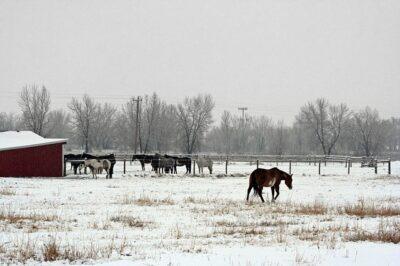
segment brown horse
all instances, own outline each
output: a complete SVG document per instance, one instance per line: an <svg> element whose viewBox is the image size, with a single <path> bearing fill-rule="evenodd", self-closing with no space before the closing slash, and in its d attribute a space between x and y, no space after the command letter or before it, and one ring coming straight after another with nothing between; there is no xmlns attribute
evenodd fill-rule
<svg viewBox="0 0 400 266"><path fill-rule="evenodd" d="M253 171L250 176L249 181L249 187L247 191L247 201L249 200L249 196L251 189L254 189L254 194L258 194L263 202L265 202L263 198L262 193L263 187L271 187L272 195L272 201L275 201L279 195L279 187L281 180L284 180L288 188L292 190L292 175L289 174L275 167L271 169L267 169L259 168ZM278 192L277 193L276 197L274 197L274 191Z"/></svg>

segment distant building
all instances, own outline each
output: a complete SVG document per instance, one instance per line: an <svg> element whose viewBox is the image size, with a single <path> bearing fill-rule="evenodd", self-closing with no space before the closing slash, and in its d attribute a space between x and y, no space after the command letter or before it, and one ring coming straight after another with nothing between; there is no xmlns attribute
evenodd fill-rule
<svg viewBox="0 0 400 266"><path fill-rule="evenodd" d="M64 170L63 146L68 141L65 139L50 139L44 138L30 131L6 131L4 132L0 132L0 177L59 177L63 176Z"/></svg>

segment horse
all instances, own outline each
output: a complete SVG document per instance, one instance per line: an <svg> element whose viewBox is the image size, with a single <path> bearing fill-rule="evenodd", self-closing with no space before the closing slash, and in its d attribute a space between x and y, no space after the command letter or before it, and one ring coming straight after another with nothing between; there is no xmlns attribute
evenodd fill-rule
<svg viewBox="0 0 400 266"><path fill-rule="evenodd" d="M249 186L247 192L247 201L249 201L249 196L251 189L254 189L254 195L258 194L262 201L265 202L262 193L263 187L271 187L272 195L272 203L276 200L279 195L279 186L282 179L288 188L292 190L292 174L289 174L275 167L271 169L258 168L252 172L249 178ZM274 197L274 191L278 194Z"/></svg>
<svg viewBox="0 0 400 266"><path fill-rule="evenodd" d="M109 178L112 178L114 166L116 163L115 155L113 154L104 155L98 156L90 155L92 154L83 153L82 155L84 159L91 159L104 160L108 160L111 164L110 169L109 167L109 172L108 174Z"/></svg>
<svg viewBox="0 0 400 266"><path fill-rule="evenodd" d="M67 162L69 161L71 165L71 168L73 168L75 176L78 172L77 170L79 169L79 174L81 174L81 170L83 165L84 165L84 159L83 154L68 154L64 155L64 157L65 162Z"/></svg>
<svg viewBox="0 0 400 266"><path fill-rule="evenodd" d="M155 172L160 173L160 170L164 171L167 173L171 172L172 174L175 165L175 161L171 158L167 158L157 153L156 153L153 158L151 162L152 167Z"/></svg>
<svg viewBox="0 0 400 266"><path fill-rule="evenodd" d="M136 154L132 155L131 161L138 160L140 162L143 172L145 169L145 164L151 164L153 157L152 155L139 154Z"/></svg>
<svg viewBox="0 0 400 266"><path fill-rule="evenodd" d="M177 166L185 166L186 168L186 174L191 173L191 158L189 157L181 157L166 155L163 156L167 158L171 158L175 161L174 168L174 174L177 174Z"/></svg>
<svg viewBox="0 0 400 266"><path fill-rule="evenodd" d="M96 178L97 180L97 174L101 173L103 169L106 171L106 179L111 178L109 172L110 174L111 163L109 160L105 159L101 160L93 159L89 159L84 162L85 167L89 167L91 170L93 178Z"/></svg>
<svg viewBox="0 0 400 266"><path fill-rule="evenodd" d="M213 162L209 157L199 157L197 161L198 169L199 169L199 173L203 174L203 168L206 167L209 169L209 173L212 174Z"/></svg>
<svg viewBox="0 0 400 266"><path fill-rule="evenodd" d="M85 160L84 163L85 167L87 167L91 170L93 178L96 178L97 180L97 174L99 170L102 166L102 163L95 159L87 159L89 160Z"/></svg>

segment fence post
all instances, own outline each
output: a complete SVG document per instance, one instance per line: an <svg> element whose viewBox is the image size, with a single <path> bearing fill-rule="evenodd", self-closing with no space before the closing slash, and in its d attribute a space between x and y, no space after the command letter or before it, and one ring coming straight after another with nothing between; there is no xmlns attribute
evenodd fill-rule
<svg viewBox="0 0 400 266"><path fill-rule="evenodd" d="M256 160L257 170L259 167L259 159Z"/></svg>
<svg viewBox="0 0 400 266"><path fill-rule="evenodd" d="M124 157L124 161L122 162L124 162L123 169L123 173L126 174L126 160Z"/></svg>
<svg viewBox="0 0 400 266"><path fill-rule="evenodd" d="M375 166L374 164L375 174L379 173L378 172L378 163L376 159L375 161Z"/></svg>
<svg viewBox="0 0 400 266"><path fill-rule="evenodd" d="M193 163L193 177L196 173L196 161L194 158Z"/></svg>
<svg viewBox="0 0 400 266"><path fill-rule="evenodd" d="M391 160L389 157L388 162L388 174L391 175Z"/></svg>
<svg viewBox="0 0 400 266"><path fill-rule="evenodd" d="M227 176L228 172L228 157L226 157L225 168L225 173Z"/></svg>
<svg viewBox="0 0 400 266"><path fill-rule="evenodd" d="M350 173L350 168L351 162L351 158L347 159L346 163L347 161L347 171L349 175Z"/></svg>
<svg viewBox="0 0 400 266"><path fill-rule="evenodd" d="M291 170L292 166L291 162L292 163L290 159L289 162L289 173L290 175L292 171Z"/></svg>
<svg viewBox="0 0 400 266"><path fill-rule="evenodd" d="M65 178L66 174L66 161L64 157L63 171L63 175Z"/></svg>
<svg viewBox="0 0 400 266"><path fill-rule="evenodd" d="M321 175L321 160L319 160L318 169L318 174Z"/></svg>

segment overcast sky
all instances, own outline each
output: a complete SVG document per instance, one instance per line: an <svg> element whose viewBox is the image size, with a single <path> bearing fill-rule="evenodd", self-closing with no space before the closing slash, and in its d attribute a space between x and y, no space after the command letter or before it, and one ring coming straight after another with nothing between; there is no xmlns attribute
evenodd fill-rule
<svg viewBox="0 0 400 266"><path fill-rule="evenodd" d="M0 111L18 111L17 96L22 86L30 83L44 84L52 93L52 108L65 107L71 97L87 93L99 100L122 105L129 97L156 92L169 103L177 103L185 97L203 93L211 93L216 101L215 115L219 116L223 109L238 113L237 106L247 106L249 114L264 114L273 118L291 121L305 102L324 96L334 103L345 102L355 109L369 105L378 109L383 117L400 116L400 0L376 0L207 0L77 1L0 1Z"/></svg>

